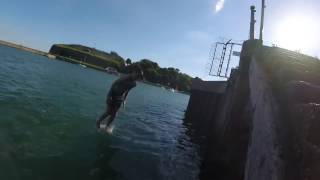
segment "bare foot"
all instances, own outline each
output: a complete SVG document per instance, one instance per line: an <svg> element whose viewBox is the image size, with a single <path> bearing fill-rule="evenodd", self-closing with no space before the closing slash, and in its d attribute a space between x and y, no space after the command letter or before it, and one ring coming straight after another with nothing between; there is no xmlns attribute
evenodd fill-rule
<svg viewBox="0 0 320 180"><path fill-rule="evenodd" d="M114 127L115 126L111 125L106 127L106 131L108 134L112 134Z"/></svg>

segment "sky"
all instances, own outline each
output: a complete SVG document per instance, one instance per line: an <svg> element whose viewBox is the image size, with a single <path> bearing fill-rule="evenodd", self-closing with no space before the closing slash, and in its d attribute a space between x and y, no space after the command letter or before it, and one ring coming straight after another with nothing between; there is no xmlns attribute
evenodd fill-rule
<svg viewBox="0 0 320 180"><path fill-rule="evenodd" d="M239 43L249 38L250 5L256 5L257 11L256 34L258 38L259 21L261 4L261 0L121 0L30 0L26 1L18 0L0 0L0 39L24 45L30 47L46 51L55 43L80 44L107 51L115 51L124 58L129 58L135 61L145 58L155 61L162 67L174 67L187 74L205 79L211 79L207 76L210 50L214 42L232 38ZM320 0L266 0L267 6L266 11L264 35L264 43L268 45L274 44L278 46L287 48L311 55L320 57L320 38L316 34L320 30L317 19L320 15ZM293 41L293 37L300 42Z"/></svg>

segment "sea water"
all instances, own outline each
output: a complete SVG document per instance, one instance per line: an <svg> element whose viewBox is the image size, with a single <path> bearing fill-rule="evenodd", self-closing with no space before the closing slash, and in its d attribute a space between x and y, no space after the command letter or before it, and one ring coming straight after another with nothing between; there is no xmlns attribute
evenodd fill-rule
<svg viewBox="0 0 320 180"><path fill-rule="evenodd" d="M189 97L183 94L175 93L156 87L140 83L129 94L127 101L126 109L120 109L114 124L113 134L99 133L95 127L95 121L104 112L106 94L111 84L117 77L78 65L50 59L0 45L0 180L7 180L21 179L26 180L66 180L75 179L79 180L102 179L126 179L135 180L178 179L185 180L198 178L200 160L197 145L191 142L191 138L187 135L189 130L184 124L183 119Z"/></svg>

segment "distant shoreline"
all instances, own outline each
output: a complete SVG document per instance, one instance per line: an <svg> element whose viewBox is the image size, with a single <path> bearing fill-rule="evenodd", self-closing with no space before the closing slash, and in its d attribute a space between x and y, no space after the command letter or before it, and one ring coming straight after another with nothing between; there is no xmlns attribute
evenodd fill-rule
<svg viewBox="0 0 320 180"><path fill-rule="evenodd" d="M47 52L42 51L31 48L18 44L13 43L11 42L0 40L0 45L2 45L13 48L24 51L32 53L38 55L47 57L53 59L61 60L67 62L75 64L75 63L78 64L86 65L86 66L97 70L104 71L106 71L102 68L88 63L82 62L81 61L70 58L59 56L55 56Z"/></svg>
<svg viewBox="0 0 320 180"><path fill-rule="evenodd" d="M50 54L49 53L38 50L32 48L26 47L22 45L13 43L11 42L0 40L0 45L3 45L14 48L21 50L28 51L26 52L31 52L31 53L43 56L47 56L47 58Z"/></svg>
<svg viewBox="0 0 320 180"><path fill-rule="evenodd" d="M70 63L84 65L87 67L100 71L107 72L103 68L89 63L77 60L73 58L68 57L60 56L53 55L47 52L42 51L27 47L23 46L24 45L16 44L14 43L1 40L0 41L0 45L1 45L13 48L24 51L32 53L37 55L44 56L51 59L55 59ZM170 88L159 84L146 81L143 81L143 83L158 87L162 87L167 89ZM183 94L190 95L188 92L178 91L176 91Z"/></svg>
<svg viewBox="0 0 320 180"><path fill-rule="evenodd" d="M13 43L11 42L0 40L0 45L2 45L13 48L24 51L32 53L38 55L47 57L53 59L62 60L62 61L71 63L76 64L80 64L85 65L88 67L101 71L105 71L103 68L87 63L74 59L61 56L55 56L47 52L42 51L31 48L18 44Z"/></svg>

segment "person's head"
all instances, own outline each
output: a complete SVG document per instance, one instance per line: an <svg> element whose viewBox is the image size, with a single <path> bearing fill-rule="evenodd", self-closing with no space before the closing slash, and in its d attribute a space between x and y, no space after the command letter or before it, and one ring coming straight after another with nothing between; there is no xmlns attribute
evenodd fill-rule
<svg viewBox="0 0 320 180"><path fill-rule="evenodd" d="M144 78L144 74L141 68L139 68L141 67L137 68L135 72L133 73L132 74L134 80L143 80Z"/></svg>

